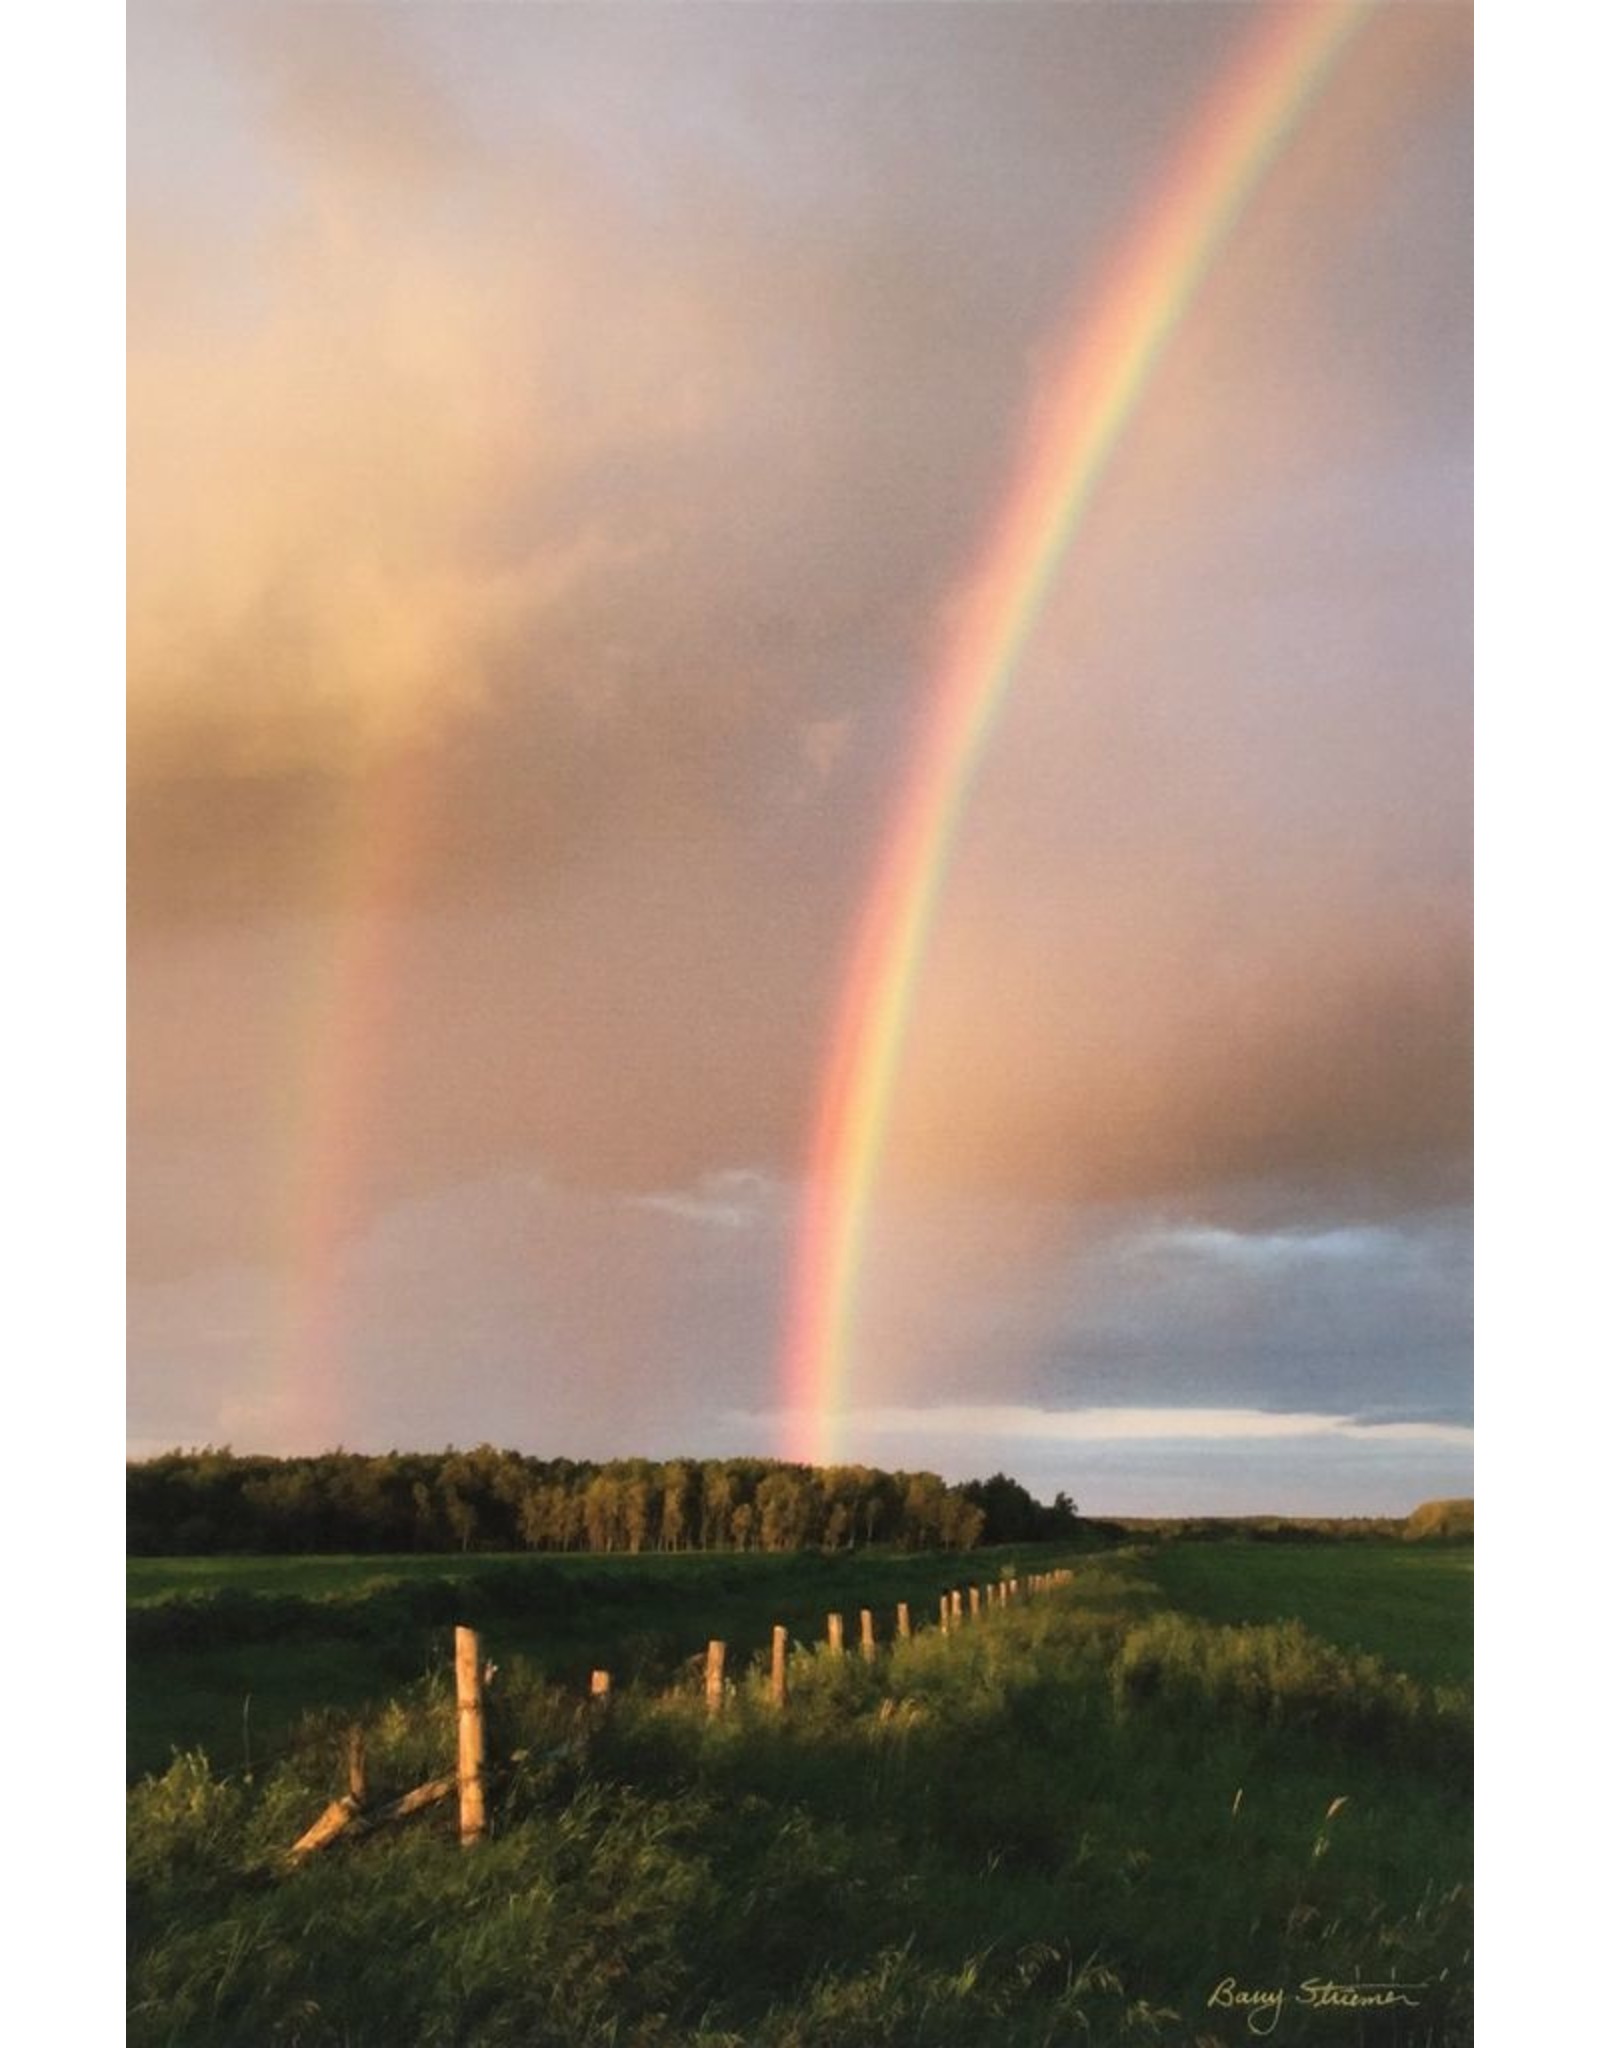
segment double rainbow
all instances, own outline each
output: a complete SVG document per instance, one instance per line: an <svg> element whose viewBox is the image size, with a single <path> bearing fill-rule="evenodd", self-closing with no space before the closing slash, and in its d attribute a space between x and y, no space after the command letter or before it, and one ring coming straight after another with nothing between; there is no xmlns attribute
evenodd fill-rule
<svg viewBox="0 0 1600 2048"><path fill-rule="evenodd" d="M794 1262L781 1381L790 1457L821 1463L839 1454L866 1230L910 1008L966 799L1040 608L1158 364L1247 202L1373 5L1284 0L1266 7L1123 249L1036 414L1016 476L966 589L856 931L815 1118Z"/></svg>

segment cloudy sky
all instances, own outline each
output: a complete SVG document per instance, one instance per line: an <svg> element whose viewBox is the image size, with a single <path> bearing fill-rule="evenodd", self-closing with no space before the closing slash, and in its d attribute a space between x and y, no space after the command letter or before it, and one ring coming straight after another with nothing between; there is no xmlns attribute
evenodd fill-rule
<svg viewBox="0 0 1600 2048"><path fill-rule="evenodd" d="M785 1438L778 1368L812 1117L855 923L927 703L943 622L1003 503L1042 378L1260 9L1189 4L171 7L143 0L130 13L130 1449L209 1441L270 1450L500 1441L546 1455L774 1451ZM1095 1510L1395 1510L1470 1486L1470 12L1448 4L1379 6L1256 195L1174 340L1050 594L972 791L917 994L867 1242L844 1442L851 1456L968 1476L1001 1468Z"/></svg>

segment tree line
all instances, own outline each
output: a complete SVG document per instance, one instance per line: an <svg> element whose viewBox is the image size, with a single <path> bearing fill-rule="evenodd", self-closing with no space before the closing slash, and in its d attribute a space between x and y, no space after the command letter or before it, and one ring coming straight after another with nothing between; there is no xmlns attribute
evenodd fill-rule
<svg viewBox="0 0 1600 2048"><path fill-rule="evenodd" d="M970 1549L980 1544L1046 1540L1067 1534L1076 1520L1075 1504L1060 1493L1048 1508L1005 1474L952 1486L933 1473L890 1472L859 1465L816 1467L760 1458L584 1461L536 1458L484 1444L472 1450L365 1454L337 1451L306 1457L235 1456L229 1447L172 1451L127 1467L128 1549L134 1555L198 1555L222 1553L511 1551L637 1553L662 1551L835 1551L870 1545L902 1549Z"/></svg>

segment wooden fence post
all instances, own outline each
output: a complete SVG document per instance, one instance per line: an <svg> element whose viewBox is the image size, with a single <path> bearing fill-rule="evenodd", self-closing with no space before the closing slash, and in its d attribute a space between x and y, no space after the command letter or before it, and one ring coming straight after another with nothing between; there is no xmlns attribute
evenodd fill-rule
<svg viewBox="0 0 1600 2048"><path fill-rule="evenodd" d="M948 1611L949 1623L952 1630L959 1629L963 1618L962 1609L962 1597L959 1589L952 1589L948 1595Z"/></svg>
<svg viewBox="0 0 1600 2048"><path fill-rule="evenodd" d="M902 1640L909 1639L913 1634L909 1604L905 1602L899 1602L896 1609L896 1627L897 1637Z"/></svg>
<svg viewBox="0 0 1600 2048"><path fill-rule="evenodd" d="M721 1713L724 1697L724 1676L726 1653L726 1642L712 1639L708 1644L706 1667L706 1700L708 1712L712 1714Z"/></svg>
<svg viewBox="0 0 1600 2048"><path fill-rule="evenodd" d="M844 1626L842 1613L829 1613L827 1618L828 1634L828 1644L830 1652L836 1655L842 1655L844 1647Z"/></svg>
<svg viewBox="0 0 1600 2048"><path fill-rule="evenodd" d="M596 1669L591 1672L590 1689L591 1705L597 1709L603 1709L608 1706L611 1692L611 1674L607 1670Z"/></svg>
<svg viewBox="0 0 1600 2048"><path fill-rule="evenodd" d="M775 1625L772 1634L771 1693L773 1704L780 1709L786 1705L787 1697L786 1659L788 1632L784 1625Z"/></svg>
<svg viewBox="0 0 1600 2048"><path fill-rule="evenodd" d="M347 1744L349 1795L357 1807L366 1805L368 1793L365 1741L363 1729L357 1724L350 1729Z"/></svg>
<svg viewBox="0 0 1600 2048"><path fill-rule="evenodd" d="M979 1618L981 1610L981 1598L979 1588L974 1585L968 1587L969 1607L970 1614L973 1619Z"/></svg>
<svg viewBox="0 0 1600 2048"><path fill-rule="evenodd" d="M870 1662L875 1656L874 1620L872 1610L864 1607L860 1612L860 1628L861 1650L864 1660Z"/></svg>
<svg viewBox="0 0 1600 2048"><path fill-rule="evenodd" d="M459 1830L463 1847L474 1846L482 1839L486 1825L483 1781L484 1737L479 1639L475 1630L458 1625L455 1631L458 1738Z"/></svg>

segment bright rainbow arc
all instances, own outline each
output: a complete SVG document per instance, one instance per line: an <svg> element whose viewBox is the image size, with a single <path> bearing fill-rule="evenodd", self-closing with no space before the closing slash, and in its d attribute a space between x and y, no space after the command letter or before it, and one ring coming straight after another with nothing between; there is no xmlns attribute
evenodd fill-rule
<svg viewBox="0 0 1600 2048"><path fill-rule="evenodd" d="M912 1000L971 784L1038 613L1106 469L1174 333L1252 194L1374 3L1272 5L1209 104L1123 251L1054 384L1045 391L1009 495L967 588L857 930L817 1110L792 1278L781 1382L791 1457L817 1463L837 1457L865 1237Z"/></svg>

